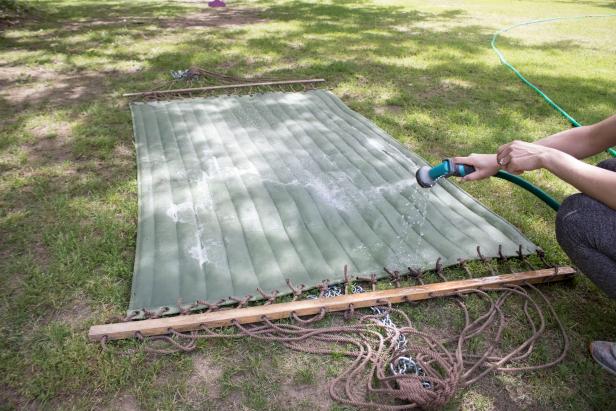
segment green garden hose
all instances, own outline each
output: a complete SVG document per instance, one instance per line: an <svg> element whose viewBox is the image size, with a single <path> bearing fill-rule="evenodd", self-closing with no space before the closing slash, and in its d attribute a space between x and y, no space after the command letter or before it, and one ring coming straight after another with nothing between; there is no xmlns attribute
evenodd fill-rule
<svg viewBox="0 0 616 411"><path fill-rule="evenodd" d="M542 23L564 20L570 20L588 18L601 18L616 17L616 14L607 14L605 15L584 15L578 16L550 18L528 21L516 24L500 30L494 33L491 43L491 47L497 55L501 63L513 72L521 81L532 89L538 94L553 108L566 119L574 127L579 127L582 125L551 99L540 89L528 80L512 65L508 62L502 53L496 46L497 37L502 33L506 32L518 27ZM535 195L557 212L560 205L555 199L545 192L525 179L501 170L494 176L511 182L527 190ZM616 157L616 150L609 147L607 151L612 157Z"/></svg>
<svg viewBox="0 0 616 411"><path fill-rule="evenodd" d="M530 192L536 196L544 202L555 211L558 211L560 204L557 200L538 187L534 185L527 180L521 177L507 172L502 170L500 170L494 177L500 178L508 181L521 187Z"/></svg>

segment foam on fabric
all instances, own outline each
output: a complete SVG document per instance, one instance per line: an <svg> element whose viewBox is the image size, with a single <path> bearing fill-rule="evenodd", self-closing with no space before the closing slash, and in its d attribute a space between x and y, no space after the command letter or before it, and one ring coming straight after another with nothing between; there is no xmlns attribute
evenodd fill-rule
<svg viewBox="0 0 616 411"><path fill-rule="evenodd" d="M280 295L291 293L284 280L312 288L327 278L333 283L342 281L345 264L353 275L369 276L372 272L384 277L383 267L398 269L429 269L440 256L445 266L456 264L458 258L475 259L477 244L488 258L497 256L499 244L505 256L515 256L520 244L527 255L537 248L508 222L497 216L449 181L441 181L429 191L417 186L414 172L426 163L364 117L351 110L331 92L317 90L298 93L270 93L247 96L226 96L131 104L138 163L139 209L137 248L129 314L138 318L145 310L178 313L178 301L186 305L200 300L213 302L233 296L255 295L257 287L266 292L280 290Z"/></svg>

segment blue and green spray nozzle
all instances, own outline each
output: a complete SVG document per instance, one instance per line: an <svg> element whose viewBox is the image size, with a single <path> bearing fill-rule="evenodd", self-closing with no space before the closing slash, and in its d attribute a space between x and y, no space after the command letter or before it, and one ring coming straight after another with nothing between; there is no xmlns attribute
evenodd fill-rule
<svg viewBox="0 0 616 411"><path fill-rule="evenodd" d="M433 167L428 166L424 166L418 169L416 173L416 178L418 183L421 187L428 188L433 187L438 179L452 176L463 177L474 172L475 168L471 165L454 163L453 159L445 159L443 162ZM536 196L543 201L554 210L558 211L560 204L555 199L545 192L519 176L509 173L503 170L500 170L493 176L506 180L523 188Z"/></svg>
<svg viewBox="0 0 616 411"><path fill-rule="evenodd" d="M434 186L437 180L441 178L447 178L451 176L463 177L475 171L473 166L465 164L457 164L451 159L445 159L439 164L433 167L425 166L419 168L416 173L416 178L418 183L421 187L428 188Z"/></svg>

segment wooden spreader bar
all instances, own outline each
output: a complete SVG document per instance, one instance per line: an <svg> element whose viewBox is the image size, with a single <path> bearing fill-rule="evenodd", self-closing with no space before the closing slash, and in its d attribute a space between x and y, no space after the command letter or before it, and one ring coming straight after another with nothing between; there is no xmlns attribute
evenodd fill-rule
<svg viewBox="0 0 616 411"><path fill-rule="evenodd" d="M302 84L321 83L327 81L324 79L319 78L315 79L288 80L276 81L271 81L247 83L232 84L212 86L193 88L174 89L168 90L151 91L128 93L123 94L123 97L150 96L170 94L178 94L196 92L209 91L225 89L245 88L254 87L266 86L287 85Z"/></svg>
<svg viewBox="0 0 616 411"><path fill-rule="evenodd" d="M261 322L263 315L272 320L288 318L293 311L299 316L318 314L323 308L328 312L348 310L351 303L355 309L365 307L380 305L385 301L392 303L429 299L434 297L449 296L465 290L495 288L510 284L539 283L563 280L571 277L576 271L570 267L561 267L546 269L485 277L428 284L420 286L407 287L354 294L348 294L335 297L303 300L291 302L231 309L225 309L204 313L92 326L89 331L89 340L98 341L106 337L110 340L133 338L137 332L144 336L165 335L172 329L181 332L197 330L204 326L212 328L232 325L233 319L242 324Z"/></svg>

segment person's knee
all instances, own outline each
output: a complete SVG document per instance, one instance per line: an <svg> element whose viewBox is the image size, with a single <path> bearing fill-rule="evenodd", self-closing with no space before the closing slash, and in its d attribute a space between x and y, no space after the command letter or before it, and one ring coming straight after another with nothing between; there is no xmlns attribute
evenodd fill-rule
<svg viewBox="0 0 616 411"><path fill-rule="evenodd" d="M616 158L612 158L601 161L597 165L597 167L605 169L616 172Z"/></svg>
<svg viewBox="0 0 616 411"><path fill-rule="evenodd" d="M564 200L556 216L556 237L559 244L575 265L611 298L616 298L616 266L612 258L596 246L602 242L601 238L608 229L603 223L597 221L601 209L605 206L590 197L583 194L575 194Z"/></svg>
<svg viewBox="0 0 616 411"><path fill-rule="evenodd" d="M583 220L588 216L583 211L593 199L583 194L574 194L565 199L559 209L556 218L556 237L558 242L565 251L569 252L572 246L579 244L581 236L579 235L585 226Z"/></svg>

